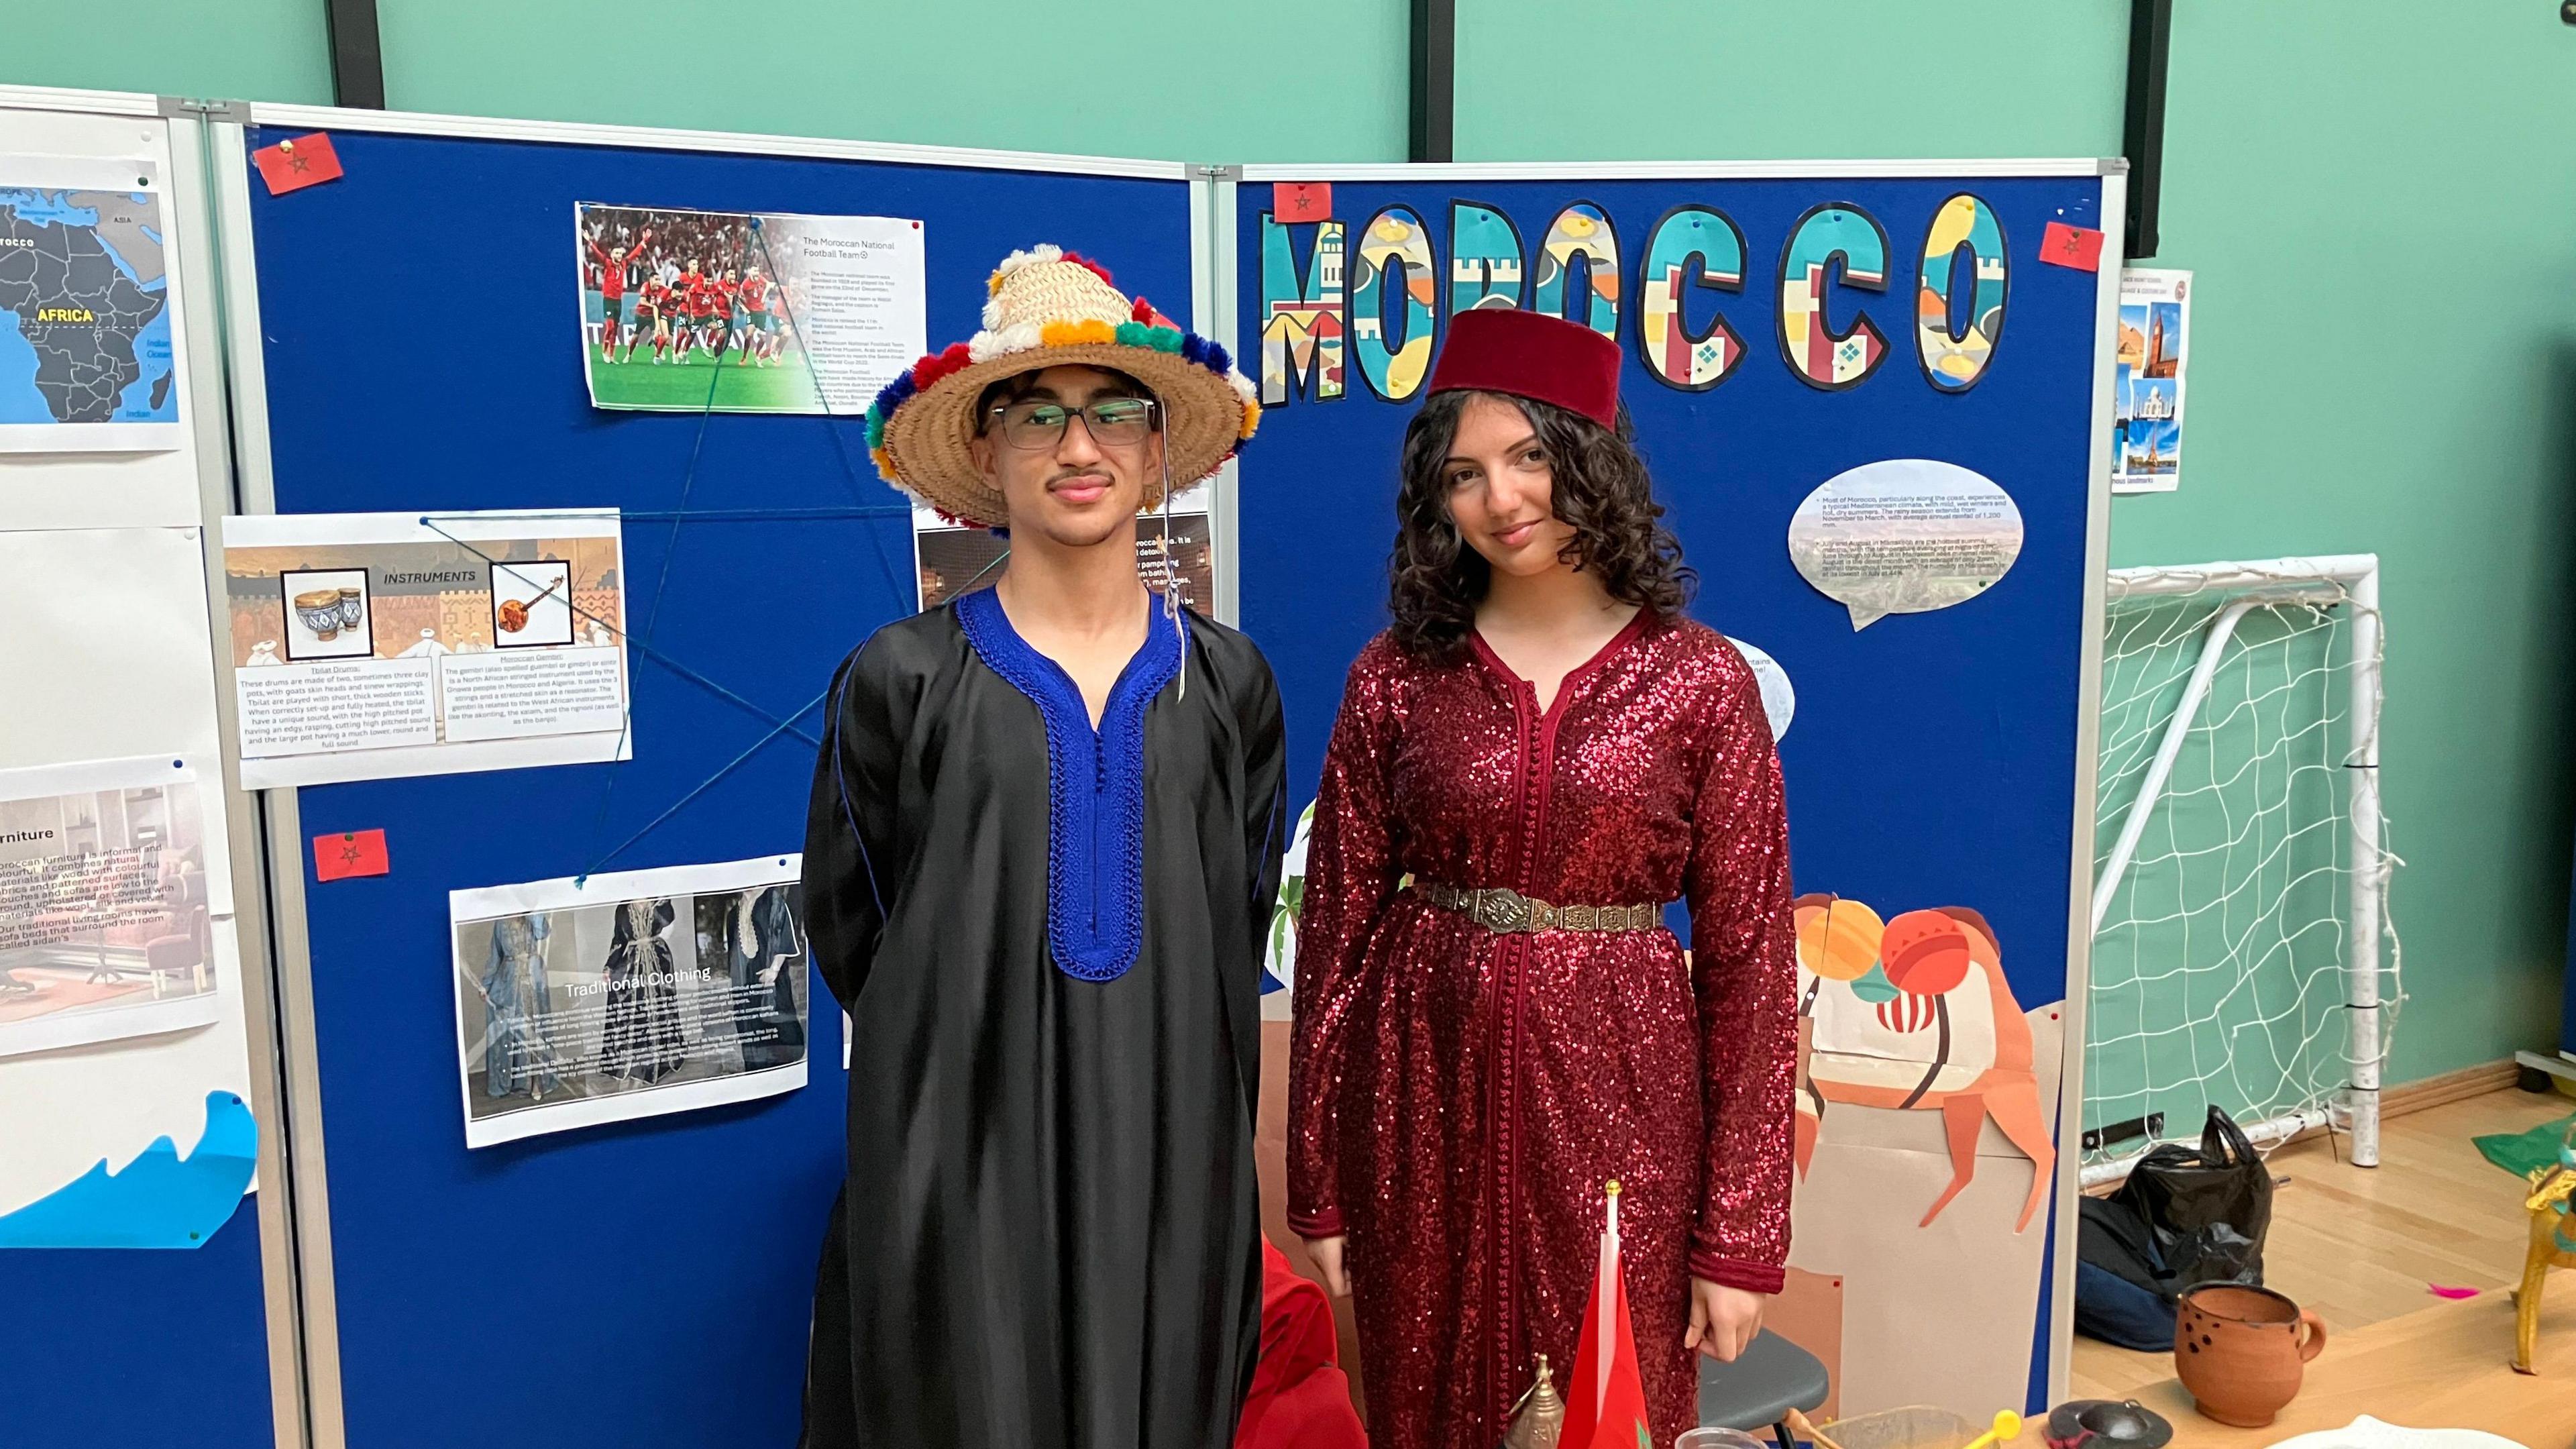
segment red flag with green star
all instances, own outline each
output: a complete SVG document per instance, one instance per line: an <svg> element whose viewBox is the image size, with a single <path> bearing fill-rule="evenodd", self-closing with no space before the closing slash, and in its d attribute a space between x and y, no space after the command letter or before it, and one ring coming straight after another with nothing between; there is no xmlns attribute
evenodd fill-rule
<svg viewBox="0 0 2576 1449"><path fill-rule="evenodd" d="M1614 1181L1607 1186L1607 1212L1596 1277L1584 1313L1573 1372L1567 1386L1568 1404L1559 1449L1653 1449L1629 1308L1622 1275L1618 1215L1619 1185Z"/></svg>

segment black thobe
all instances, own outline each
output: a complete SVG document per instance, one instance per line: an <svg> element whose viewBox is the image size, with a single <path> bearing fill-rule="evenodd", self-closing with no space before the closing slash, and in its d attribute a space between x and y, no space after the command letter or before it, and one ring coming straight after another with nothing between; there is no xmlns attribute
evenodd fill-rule
<svg viewBox="0 0 2576 1449"><path fill-rule="evenodd" d="M840 667L813 791L803 872L814 958L852 1020L847 1180L826 1241L808 1367L806 1442L814 1449L1208 1449L1229 1444L1257 1352L1260 1272L1253 1139L1258 1077L1258 978L1285 830L1283 718L1269 667L1243 635L1190 613L1184 632L1156 610L1148 643L1125 669L1096 731L1071 678L1024 643L988 590L883 628Z"/></svg>

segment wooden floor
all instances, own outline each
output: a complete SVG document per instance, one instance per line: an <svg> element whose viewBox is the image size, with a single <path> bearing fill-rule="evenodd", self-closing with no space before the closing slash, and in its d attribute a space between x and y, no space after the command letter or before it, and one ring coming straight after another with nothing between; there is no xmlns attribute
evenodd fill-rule
<svg viewBox="0 0 2576 1449"><path fill-rule="evenodd" d="M2299 1393L2272 1424L2256 1429L2228 1428L2202 1416L2178 1380L2167 1379L2139 1390L2138 1399L2174 1425L2171 1449L2269 1449L2302 1434L2343 1429L2364 1415L2411 1429L2474 1429L2532 1449L2568 1449L2576 1434L2576 1290L2564 1274L2544 1298L2537 1376L2517 1375L2510 1366L2516 1314L2509 1294L2494 1291L2466 1301L2437 1301L2432 1307L2328 1337L2324 1352L2306 1368Z"/></svg>
<svg viewBox="0 0 2576 1449"><path fill-rule="evenodd" d="M2491 1307L2511 1318L2500 1290L2519 1279L2526 1238L2520 1183L2486 1161L2469 1142L2473 1135L2520 1131L2567 1115L2576 1105L2563 1096L2507 1090L2424 1110L2385 1123L2381 1167L2364 1170L2339 1160L2341 1141L2321 1139L2284 1149L2270 1159L2278 1184L2265 1258L2265 1283L2319 1313L2332 1333L2343 1333L2443 1305L2427 1288L2430 1283L2487 1290L2478 1305L2462 1305L2463 1313ZM2127 1398L2174 1374L2171 1354L2135 1353L2078 1336L2071 1367L2071 1387L2077 1397ZM2555 1350L2576 1370L2576 1341L2543 1342L2543 1357ZM2378 1416L2405 1423L2403 1404L2372 1409ZM2576 1282L2560 1281L2552 1289L2576 1303Z"/></svg>

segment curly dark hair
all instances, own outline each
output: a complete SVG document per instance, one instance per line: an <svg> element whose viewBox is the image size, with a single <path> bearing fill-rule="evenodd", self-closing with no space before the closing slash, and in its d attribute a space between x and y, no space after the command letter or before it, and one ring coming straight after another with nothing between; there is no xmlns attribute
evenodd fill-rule
<svg viewBox="0 0 2576 1449"><path fill-rule="evenodd" d="M1665 510L1655 501L1647 466L1636 450L1632 422L1623 403L1612 430L1581 414L1540 400L1492 394L1517 407L1529 420L1549 462L1553 480L1553 514L1575 531L1563 559L1578 570L1597 573L1611 598L1669 618L1684 609L1698 582L1673 535L1658 522ZM1443 469L1463 410L1478 393L1452 390L1430 396L1408 427L1402 451L1397 531L1390 560L1390 608L1396 642L1409 653L1434 660L1454 657L1472 631L1475 611L1490 586L1490 565L1464 541L1451 515Z"/></svg>

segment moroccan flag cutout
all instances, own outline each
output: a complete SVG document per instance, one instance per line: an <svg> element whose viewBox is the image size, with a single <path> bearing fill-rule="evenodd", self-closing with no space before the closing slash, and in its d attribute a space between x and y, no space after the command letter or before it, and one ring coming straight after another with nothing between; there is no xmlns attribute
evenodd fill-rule
<svg viewBox="0 0 2576 1449"><path fill-rule="evenodd" d="M1596 1276L1582 1322L1573 1372L1567 1384L1568 1407L1559 1449L1653 1449L1629 1308L1624 1288L1618 1225L1618 1184L1607 1185L1607 1215Z"/></svg>

